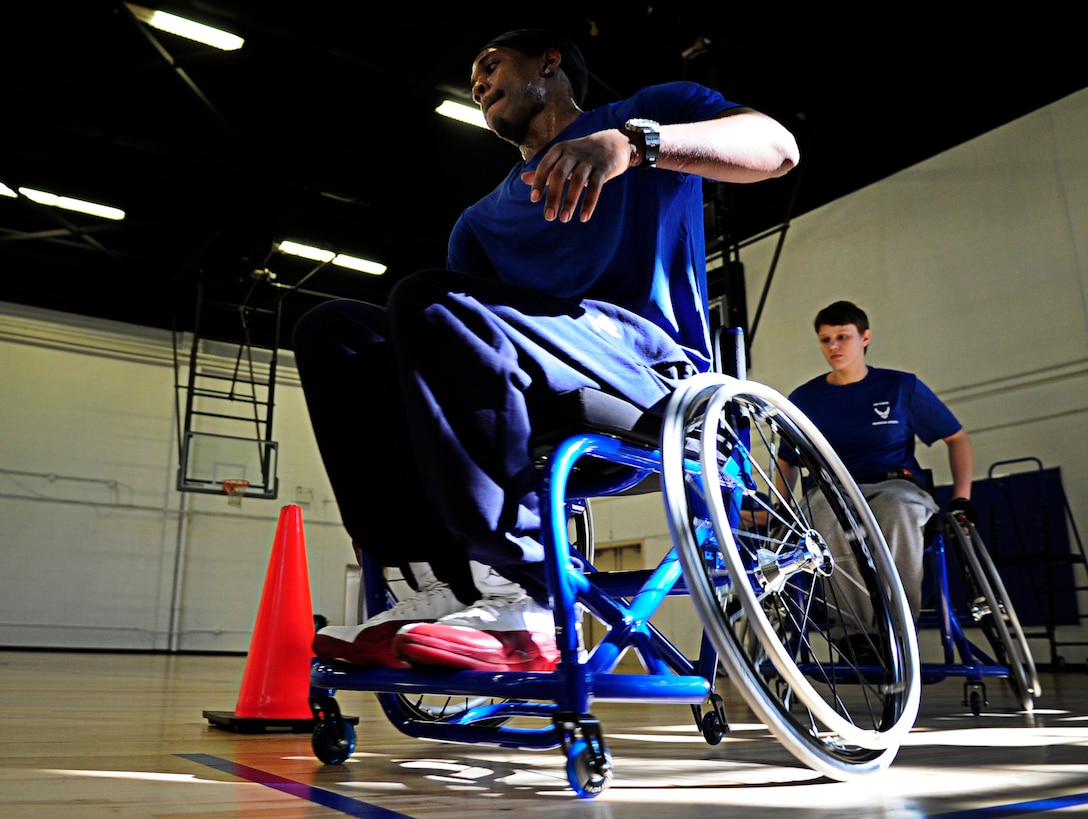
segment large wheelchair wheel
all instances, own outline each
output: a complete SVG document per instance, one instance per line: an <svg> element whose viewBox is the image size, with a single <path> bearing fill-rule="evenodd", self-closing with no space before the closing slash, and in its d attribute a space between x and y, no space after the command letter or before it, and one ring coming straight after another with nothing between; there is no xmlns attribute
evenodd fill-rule
<svg viewBox="0 0 1088 819"><path fill-rule="evenodd" d="M920 696L918 646L912 616L886 542L864 498L830 446L802 412L780 394L763 385L707 373L688 380L674 394L667 409L662 437L662 473L667 515L690 594L730 680L758 718L804 765L842 781L887 767L916 719ZM786 490L777 463L781 447L790 447L800 464L803 492ZM818 527L812 514L814 492L826 501L833 523ZM830 544L834 535L842 536L849 554L835 555ZM846 630L857 621L866 623L865 632Z"/></svg>
<svg viewBox="0 0 1088 819"><path fill-rule="evenodd" d="M961 568L967 600L968 612L971 622L980 629L992 648L995 662L1008 668L1008 682L1015 696L1025 711L1033 711L1033 698L1041 695L1041 688L1029 645L1004 585L984 543L973 524L960 516L944 513L945 530L950 537Z"/></svg>

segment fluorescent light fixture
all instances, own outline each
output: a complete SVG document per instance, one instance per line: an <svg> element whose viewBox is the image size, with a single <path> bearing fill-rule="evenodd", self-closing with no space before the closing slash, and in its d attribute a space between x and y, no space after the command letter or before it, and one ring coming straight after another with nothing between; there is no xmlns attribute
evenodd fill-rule
<svg viewBox="0 0 1088 819"><path fill-rule="evenodd" d="M434 110L441 115L469 124L486 129L488 128L482 112L478 107L466 105L452 100L445 100Z"/></svg>
<svg viewBox="0 0 1088 819"><path fill-rule="evenodd" d="M386 272L387 266L377 262L344 254L338 254L333 251L291 241L283 241L278 243L278 248L280 252L324 263L328 263L373 275L381 275Z"/></svg>
<svg viewBox="0 0 1088 819"><path fill-rule="evenodd" d="M19 187L18 193L40 204L84 213L102 218L113 220L121 220L125 218L125 212L117 208L42 191L24 187Z"/></svg>
<svg viewBox="0 0 1088 819"><path fill-rule="evenodd" d="M0 195L8 197L17 198L17 193L12 189L0 181Z"/></svg>
<svg viewBox="0 0 1088 819"><path fill-rule="evenodd" d="M331 262L339 266L373 275L382 275L388 269L385 265L365 259L351 256L344 254L337 254Z"/></svg>
<svg viewBox="0 0 1088 819"><path fill-rule="evenodd" d="M124 3L135 17L151 27L207 45L227 51L239 50L245 41L236 35L165 12L151 9L131 3Z"/></svg>
<svg viewBox="0 0 1088 819"><path fill-rule="evenodd" d="M278 249L283 253L317 261L324 263L331 262L335 255L332 251L326 250L303 244L291 241L283 241L278 244Z"/></svg>

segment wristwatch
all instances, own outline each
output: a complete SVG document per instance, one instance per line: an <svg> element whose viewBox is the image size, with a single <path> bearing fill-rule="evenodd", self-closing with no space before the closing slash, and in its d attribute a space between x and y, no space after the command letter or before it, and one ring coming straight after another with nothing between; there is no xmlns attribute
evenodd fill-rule
<svg viewBox="0 0 1088 819"><path fill-rule="evenodd" d="M642 158L641 163L636 167L651 167L657 164L660 150L660 140L659 123L650 119L638 118L633 118L626 121L623 131L633 145L637 147Z"/></svg>

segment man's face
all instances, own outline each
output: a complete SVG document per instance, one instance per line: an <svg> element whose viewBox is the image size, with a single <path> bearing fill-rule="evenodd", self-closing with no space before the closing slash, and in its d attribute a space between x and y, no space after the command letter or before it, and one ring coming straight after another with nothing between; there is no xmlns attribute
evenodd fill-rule
<svg viewBox="0 0 1088 819"><path fill-rule="evenodd" d="M868 329L862 334L854 324L846 325L822 325L816 330L822 354L832 369L837 371L846 369L864 362L864 352L871 338L871 333Z"/></svg>
<svg viewBox="0 0 1088 819"><path fill-rule="evenodd" d="M543 108L545 100L545 87L539 72L540 58L531 57L513 49L500 46L486 49L474 60L470 83L473 100L479 105L489 128L502 138L516 145L522 144L531 118Z"/></svg>

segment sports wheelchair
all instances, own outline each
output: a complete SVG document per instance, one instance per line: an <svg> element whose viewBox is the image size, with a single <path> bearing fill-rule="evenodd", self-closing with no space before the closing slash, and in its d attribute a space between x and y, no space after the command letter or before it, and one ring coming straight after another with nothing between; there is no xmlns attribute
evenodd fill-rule
<svg viewBox="0 0 1088 819"><path fill-rule="evenodd" d="M314 659L311 673L312 747L319 761L339 765L355 750L355 730L335 701L336 690L374 691L390 723L411 737L534 750L559 748L565 757L568 783L579 798L603 792L612 777L613 758L592 702L614 701L688 705L707 744L718 744L730 728L718 682L731 684L754 713L800 762L829 777L844 781L888 767L917 717L920 695L918 640L907 602L881 531L852 478L821 434L801 412L775 390L743 378L743 344L739 331L727 331L729 354L716 371L687 379L657 414L592 389L568 394L550 419L563 419L538 448L546 578L553 606L560 663L551 673L368 669ZM603 572L594 567L589 499L660 490L673 546L655 567ZM832 507L852 553L836 557L812 522L804 495L779 488L776 459L782 446L794 449L806 486L817 485ZM651 619L669 596L689 596L703 626L698 654L688 657ZM861 586L871 609L865 645L847 638L844 623L860 618L844 592L845 585ZM386 607L390 594L381 568L363 565L363 586L370 612ZM596 617L605 632L593 645L580 645L582 617ZM618 672L619 659L630 649L638 655L645 673ZM845 559L856 567L849 575L838 566Z"/></svg>
<svg viewBox="0 0 1088 819"><path fill-rule="evenodd" d="M925 555L925 593L918 624L919 629L936 629L944 662L922 662L921 669L922 684L939 682L949 677L964 677L964 703L977 717L988 702L984 678L1006 678L1016 701L1024 711L1032 712L1035 698L1041 695L1041 687L1030 648L1010 598L986 546L975 527L963 514L945 512L937 515L930 521ZM968 631L984 638L989 647L989 652L968 635ZM950 566L958 567L958 572L950 573Z"/></svg>

